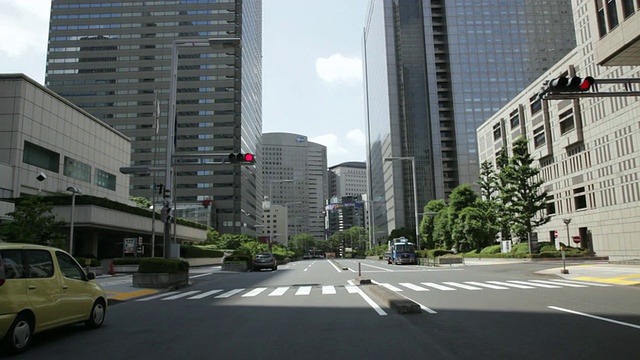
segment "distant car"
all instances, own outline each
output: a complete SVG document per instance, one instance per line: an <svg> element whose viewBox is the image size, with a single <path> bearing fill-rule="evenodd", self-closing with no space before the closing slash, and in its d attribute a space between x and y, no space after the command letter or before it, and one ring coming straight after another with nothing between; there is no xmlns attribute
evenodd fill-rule
<svg viewBox="0 0 640 360"><path fill-rule="evenodd" d="M312 258L310 254L308 253L307 253L303 255L303 259L310 259Z"/></svg>
<svg viewBox="0 0 640 360"><path fill-rule="evenodd" d="M254 271L259 270L266 268L273 270L271 271L277 270L277 261L273 255L273 254L267 252L259 253L254 257L252 267Z"/></svg>
<svg viewBox="0 0 640 360"><path fill-rule="evenodd" d="M107 299L104 289L96 282L94 273L86 273L73 257L60 249L30 244L0 243L0 338L7 351L14 354L21 353L27 349L33 334L57 327L83 322L89 328L99 328L103 324L107 308Z"/></svg>

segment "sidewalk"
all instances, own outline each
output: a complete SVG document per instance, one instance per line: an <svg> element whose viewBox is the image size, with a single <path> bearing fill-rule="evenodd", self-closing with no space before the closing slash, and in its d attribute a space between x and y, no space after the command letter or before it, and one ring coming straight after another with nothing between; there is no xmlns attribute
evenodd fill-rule
<svg viewBox="0 0 640 360"><path fill-rule="evenodd" d="M640 265L631 265L603 263L597 264L586 264L565 266L569 274L562 274L563 267L556 267L536 272L537 274L554 275L561 277L565 279L586 281L619 285L627 285L640 286Z"/></svg>

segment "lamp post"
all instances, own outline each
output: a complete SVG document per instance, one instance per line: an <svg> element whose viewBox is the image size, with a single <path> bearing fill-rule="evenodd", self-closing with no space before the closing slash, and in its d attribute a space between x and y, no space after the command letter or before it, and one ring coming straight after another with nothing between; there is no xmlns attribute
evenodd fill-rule
<svg viewBox="0 0 640 360"><path fill-rule="evenodd" d="M415 161L415 157L388 157L384 159L384 161L405 160L410 160L412 165L413 192L414 204L415 229L415 233L416 239L417 249L420 250L419 237L418 211L417 198L417 185L416 178Z"/></svg>
<svg viewBox="0 0 640 360"><path fill-rule="evenodd" d="M69 252L73 257L73 253L74 245L73 247L74 237L74 216L75 202L75 198L76 194L82 194L81 190L78 188L72 186L68 186L66 190L72 193L72 199L70 221L70 237Z"/></svg>
<svg viewBox="0 0 640 360"><path fill-rule="evenodd" d="M271 208L272 203L273 205L272 194L272 184L275 183L292 183L295 181L292 179L285 179L281 180L269 180L269 207L271 215L271 219L273 219L273 214ZM273 220L271 220L271 229L269 233L269 241L268 245L269 251L270 253L272 250L272 239L274 228Z"/></svg>
<svg viewBox="0 0 640 360"><path fill-rule="evenodd" d="M562 220L566 226L567 230L567 241L566 246L570 246L570 237L569 224L570 224L572 219L570 218L566 218Z"/></svg>

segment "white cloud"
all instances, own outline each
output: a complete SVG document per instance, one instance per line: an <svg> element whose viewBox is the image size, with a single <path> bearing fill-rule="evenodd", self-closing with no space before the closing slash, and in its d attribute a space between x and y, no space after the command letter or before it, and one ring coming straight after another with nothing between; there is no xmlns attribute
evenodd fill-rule
<svg viewBox="0 0 640 360"><path fill-rule="evenodd" d="M356 85L362 82L362 62L360 58L352 57L347 57L340 54L334 54L327 58L317 58L315 65L316 72L322 80L328 83L341 83L349 85Z"/></svg>
<svg viewBox="0 0 640 360"><path fill-rule="evenodd" d="M3 11L0 15L0 51L7 53L11 57L16 57L34 51L45 52L48 33L48 21L51 3L51 0L34 0L26 1L0 0L0 7Z"/></svg>
<svg viewBox="0 0 640 360"><path fill-rule="evenodd" d="M328 165L333 166L344 162L353 161L364 161L366 152L365 143L365 137L363 133L360 129L355 129L350 131L342 138L334 134L327 134L309 138L310 141L324 145L327 149Z"/></svg>

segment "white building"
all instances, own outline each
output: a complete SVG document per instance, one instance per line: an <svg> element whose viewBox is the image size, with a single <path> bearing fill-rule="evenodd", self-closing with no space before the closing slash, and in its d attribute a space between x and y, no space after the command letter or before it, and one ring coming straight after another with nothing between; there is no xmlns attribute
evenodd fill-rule
<svg viewBox="0 0 640 360"><path fill-rule="evenodd" d="M529 147L541 170L541 177L546 180L545 189L548 193L547 213L551 216L551 222L536 229L538 241L572 242L573 237L581 236L580 246L590 247L600 256L608 256L612 259L640 258L640 103L637 97L585 97L578 99L541 101L536 95L544 81L563 75L592 76L597 80L629 78L640 79L640 57L638 50L640 35L640 11L638 2L614 0L605 8L604 1L574 1L573 15L576 26L577 47L481 126L478 131L480 161L495 162L496 154L503 148L511 149L514 139L523 134L530 140ZM597 89L601 93L626 90L621 86L600 84Z"/></svg>
<svg viewBox="0 0 640 360"><path fill-rule="evenodd" d="M366 162L346 162L330 167L329 170L329 198L336 197L341 198L347 196L359 197L367 193L367 179Z"/></svg>

